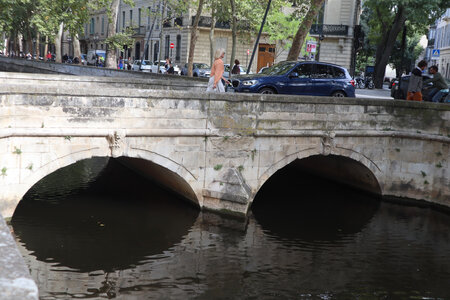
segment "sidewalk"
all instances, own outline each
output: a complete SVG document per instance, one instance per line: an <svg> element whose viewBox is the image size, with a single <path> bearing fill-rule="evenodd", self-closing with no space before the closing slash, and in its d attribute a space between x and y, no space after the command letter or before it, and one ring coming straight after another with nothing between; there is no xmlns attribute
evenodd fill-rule
<svg viewBox="0 0 450 300"><path fill-rule="evenodd" d="M383 89L356 89L355 93L357 98L366 98L381 99L385 100L386 99L393 99L390 95L391 91L386 84L385 86L384 84Z"/></svg>

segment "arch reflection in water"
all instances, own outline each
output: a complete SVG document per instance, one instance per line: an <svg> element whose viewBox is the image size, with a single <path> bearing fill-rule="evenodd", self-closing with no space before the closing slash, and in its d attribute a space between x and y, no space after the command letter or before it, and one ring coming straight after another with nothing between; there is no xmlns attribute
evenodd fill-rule
<svg viewBox="0 0 450 300"><path fill-rule="evenodd" d="M39 261L51 261L58 266L65 266L81 272L100 270L107 272L124 269L144 263L148 256L159 254L179 242L196 220L198 212L183 201L175 201L163 191L111 159L107 165L100 158L75 164L48 176L38 186L45 186L44 191L34 187L20 203L12 219L12 226L18 238L24 245ZM82 182L75 179L68 181L67 177L86 173L78 169L95 169L100 176L93 175L91 180L84 180L81 186L71 185L72 193L67 193L67 182ZM42 192L49 201L43 201ZM51 189L55 195L49 197ZM100 165L105 166L100 172Z"/></svg>
<svg viewBox="0 0 450 300"><path fill-rule="evenodd" d="M311 242L315 241L334 242L347 236L360 232L372 218L379 208L379 200L375 197L341 185L306 172L298 164L294 163L277 172L261 189L257 195L252 206L252 212L258 222L266 233L275 237L280 240L292 242L297 241Z"/></svg>

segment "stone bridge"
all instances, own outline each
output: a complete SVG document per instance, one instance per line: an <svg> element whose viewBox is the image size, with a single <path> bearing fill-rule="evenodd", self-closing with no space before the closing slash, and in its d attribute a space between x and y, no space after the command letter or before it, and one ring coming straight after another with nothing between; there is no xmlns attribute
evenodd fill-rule
<svg viewBox="0 0 450 300"><path fill-rule="evenodd" d="M252 202L262 185L279 170L291 164L296 164L302 169L387 198L413 199L450 207L449 156L450 132L450 105L387 100L359 99L344 99L274 95L220 94L202 92L188 85L181 91L174 90L129 88L88 80L84 82L64 82L61 77L55 76L34 85L35 78L22 79L20 84L3 85L0 92L0 213L5 217L11 216L22 197L33 185L50 173L81 160L97 156L118 158L122 163L180 195L200 208L245 216Z"/></svg>

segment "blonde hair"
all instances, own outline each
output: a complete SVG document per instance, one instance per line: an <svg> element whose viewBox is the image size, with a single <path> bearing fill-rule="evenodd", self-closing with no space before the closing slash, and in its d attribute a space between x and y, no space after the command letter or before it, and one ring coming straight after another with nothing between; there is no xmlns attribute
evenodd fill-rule
<svg viewBox="0 0 450 300"><path fill-rule="evenodd" d="M216 49L214 56L214 59L216 59L220 58L221 55L225 53L225 50L223 48L220 48Z"/></svg>

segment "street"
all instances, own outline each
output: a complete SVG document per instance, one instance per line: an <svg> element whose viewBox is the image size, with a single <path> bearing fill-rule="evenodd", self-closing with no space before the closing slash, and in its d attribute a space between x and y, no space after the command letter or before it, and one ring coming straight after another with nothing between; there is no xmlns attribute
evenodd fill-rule
<svg viewBox="0 0 450 300"><path fill-rule="evenodd" d="M390 95L391 90L389 89L387 85L383 85L383 89L356 89L355 93L357 98L364 98L385 99L393 99Z"/></svg>

